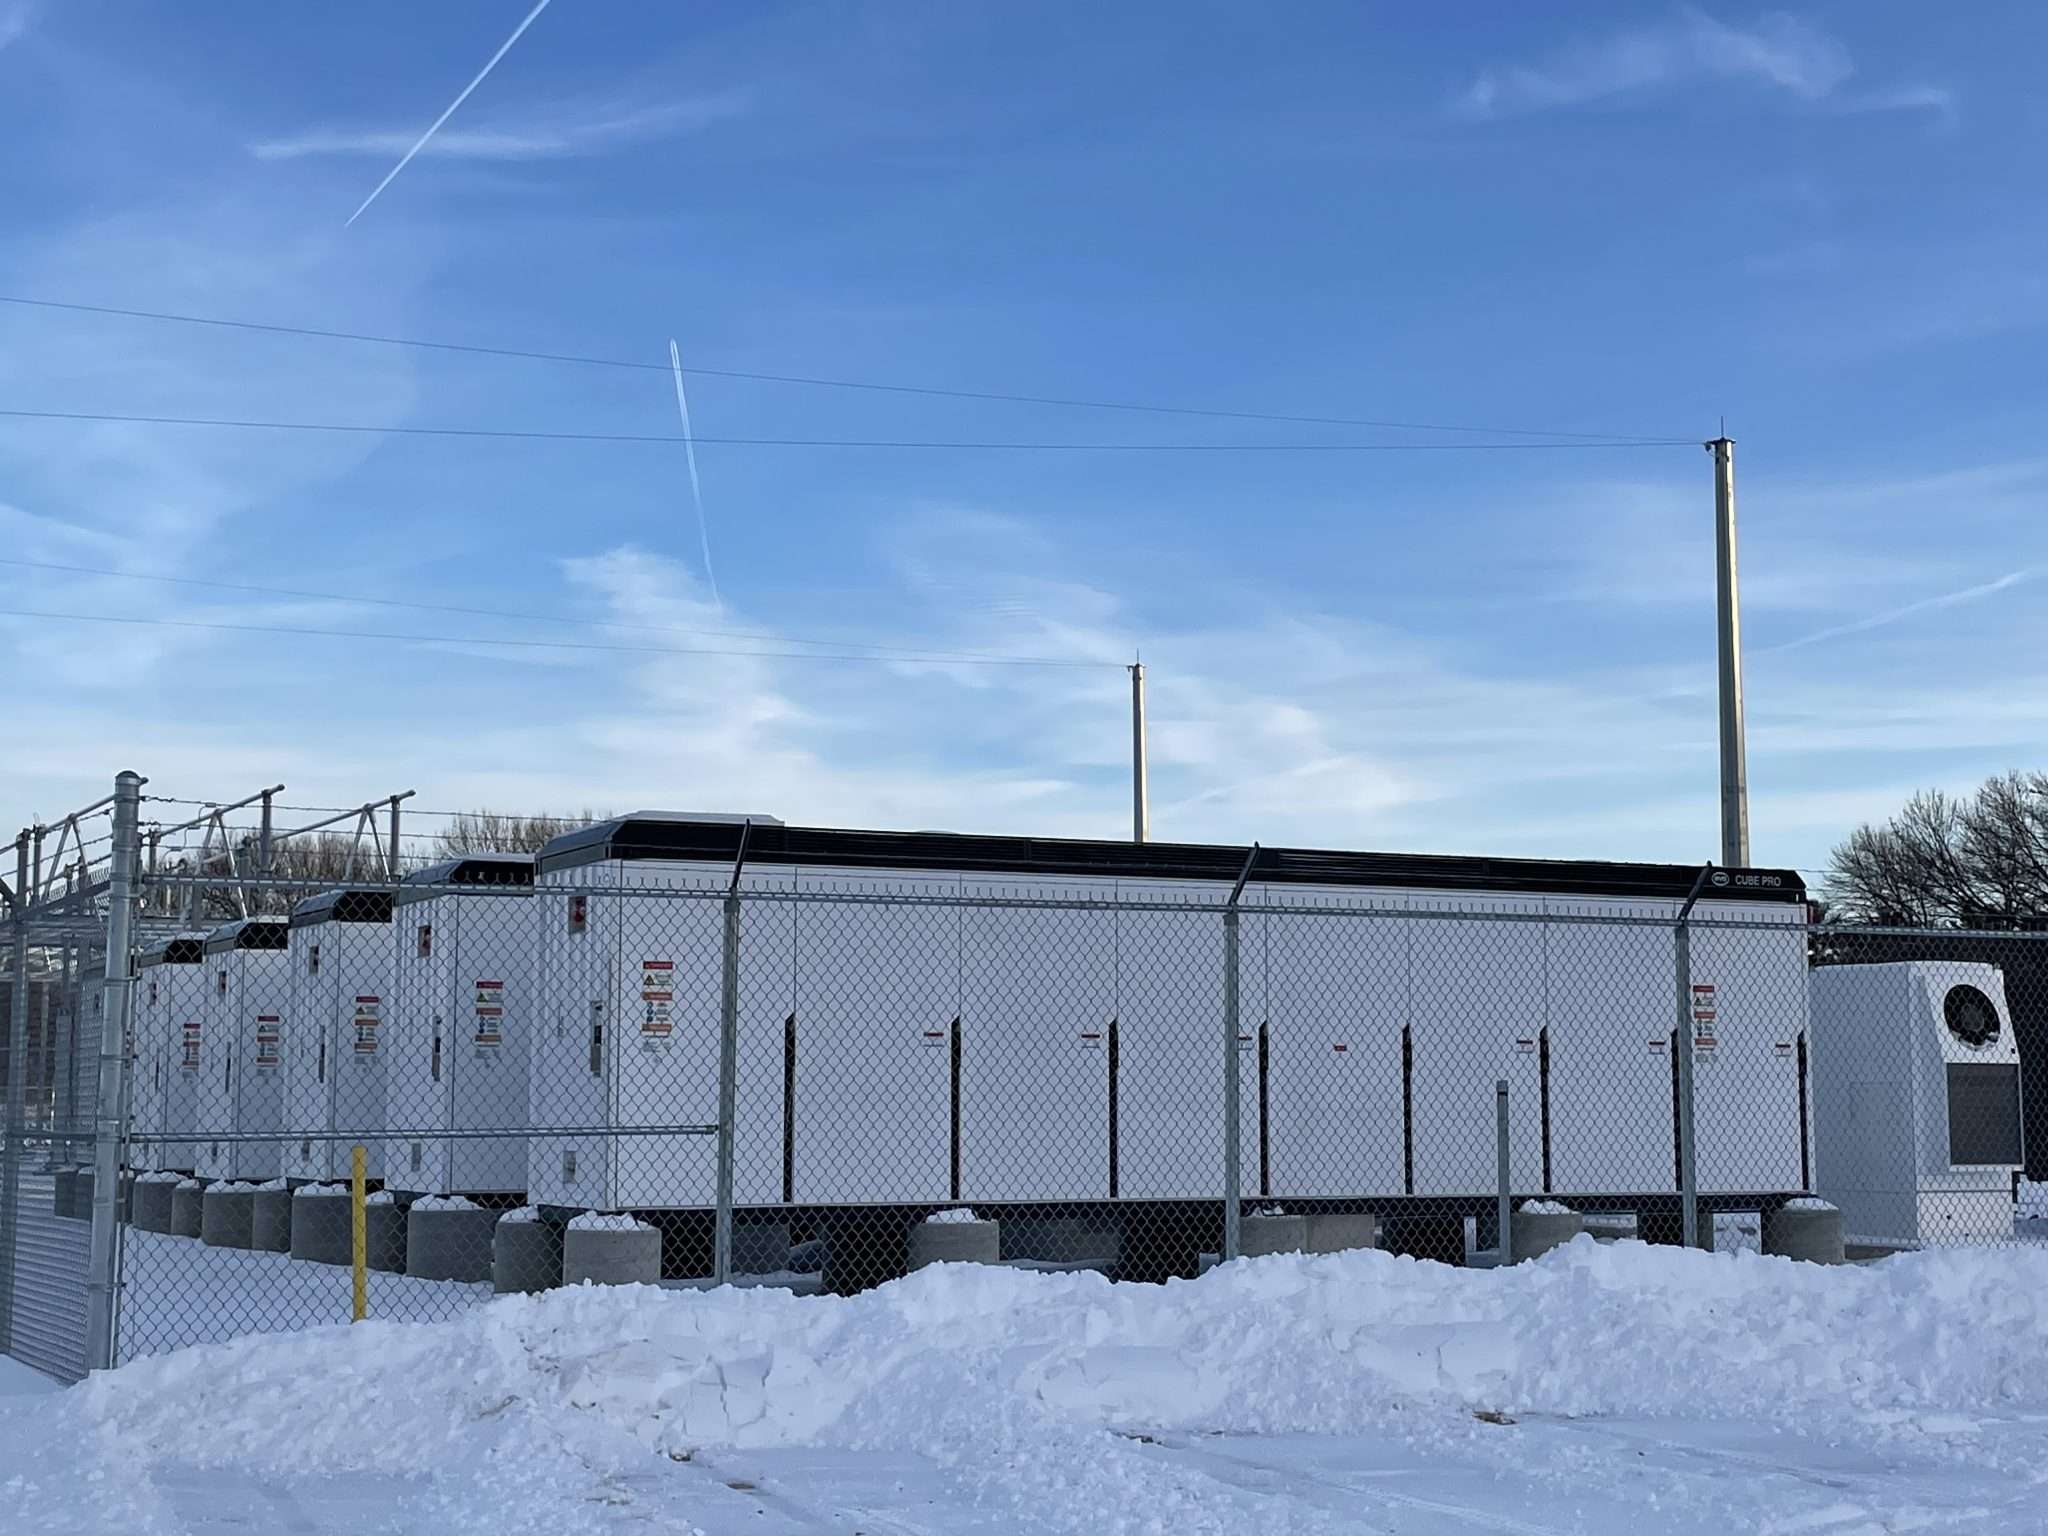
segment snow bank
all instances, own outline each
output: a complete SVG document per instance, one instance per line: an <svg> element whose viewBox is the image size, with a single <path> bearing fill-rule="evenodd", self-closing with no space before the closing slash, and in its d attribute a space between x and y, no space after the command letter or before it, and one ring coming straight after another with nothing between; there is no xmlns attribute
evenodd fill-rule
<svg viewBox="0 0 2048 1536"><path fill-rule="evenodd" d="M329 1197L346 1196L349 1192L348 1186L340 1183L310 1183L298 1187L293 1192L295 1198Z"/></svg>
<svg viewBox="0 0 2048 1536"><path fill-rule="evenodd" d="M627 1214L607 1214L595 1212L585 1212L572 1219L567 1226L572 1230L595 1231L622 1231L651 1230L650 1226Z"/></svg>
<svg viewBox="0 0 2048 1536"><path fill-rule="evenodd" d="M934 1212L924 1219L926 1224L944 1224L971 1223L980 1220L971 1208L959 1207Z"/></svg>
<svg viewBox="0 0 2048 1536"><path fill-rule="evenodd" d="M1839 1209L1830 1202L1815 1196L1801 1196L1784 1201L1783 1209L1798 1211L1834 1211Z"/></svg>
<svg viewBox="0 0 2048 1536"><path fill-rule="evenodd" d="M540 1213L537 1207L523 1206L505 1212L499 1219L499 1223L533 1223L540 1221Z"/></svg>
<svg viewBox="0 0 2048 1536"><path fill-rule="evenodd" d="M1536 1216L1563 1216L1572 1214L1570 1207L1559 1202L1540 1199L1532 1199L1522 1202L1518 1208L1520 1212Z"/></svg>
<svg viewBox="0 0 2048 1536"><path fill-rule="evenodd" d="M985 1266L937 1266L857 1297L798 1298L781 1291L586 1287L498 1299L447 1323L371 1323L204 1347L128 1365L64 1396L62 1434L91 1434L142 1459L205 1448L246 1468L361 1469L387 1461L395 1445L416 1462L485 1455L507 1435L602 1465L708 1447L917 1445L936 1458L986 1459L992 1444L1028 1445L1054 1479L1104 1432L1357 1433L1377 1425L1414 1427L1429 1408L1467 1425L1475 1409L1517 1414L1736 1417L1800 1427L1901 1413L2048 1413L2039 1341L2048 1334L2048 1250L1946 1251L1906 1254L1873 1266L1828 1267L1581 1238L1533 1262L1502 1270L1460 1270L1371 1251L1242 1261L1166 1286L1115 1285L1094 1274L1043 1275ZM337 1402L378 1414L375 1435Z"/></svg>
<svg viewBox="0 0 2048 1536"><path fill-rule="evenodd" d="M290 1187L287 1180L281 1177L255 1184L253 1187L256 1192L273 1192L286 1190Z"/></svg>
<svg viewBox="0 0 2048 1536"><path fill-rule="evenodd" d="M197 1189L203 1190L209 1186L209 1181L203 1181L199 1179L190 1177L185 1177L177 1180L175 1187L180 1190Z"/></svg>
<svg viewBox="0 0 2048 1536"><path fill-rule="evenodd" d="M136 1183L160 1184L167 1183L175 1185L183 1181L183 1176L178 1173L170 1171L155 1171L137 1175L135 1179Z"/></svg>
<svg viewBox="0 0 2048 1536"><path fill-rule="evenodd" d="M365 1205L392 1205L397 1203L397 1196L395 1192L386 1189L367 1195Z"/></svg>

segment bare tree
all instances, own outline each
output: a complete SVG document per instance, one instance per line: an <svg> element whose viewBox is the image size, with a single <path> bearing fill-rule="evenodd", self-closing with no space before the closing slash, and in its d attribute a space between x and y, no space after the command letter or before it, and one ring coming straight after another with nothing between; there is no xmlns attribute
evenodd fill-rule
<svg viewBox="0 0 2048 1536"><path fill-rule="evenodd" d="M1826 886L1831 904L1842 917L1856 921L1921 927L1940 926L2008 928L2030 926L2048 913L2048 774L2011 772L1987 781L1967 797L1953 797L1938 791L1921 791L1885 824L1860 826L1833 851Z"/></svg>
<svg viewBox="0 0 2048 1536"><path fill-rule="evenodd" d="M600 813L588 810L574 816L503 814L486 809L453 817L435 837L435 848L439 857L451 858L478 852L536 852L554 837L604 819Z"/></svg>

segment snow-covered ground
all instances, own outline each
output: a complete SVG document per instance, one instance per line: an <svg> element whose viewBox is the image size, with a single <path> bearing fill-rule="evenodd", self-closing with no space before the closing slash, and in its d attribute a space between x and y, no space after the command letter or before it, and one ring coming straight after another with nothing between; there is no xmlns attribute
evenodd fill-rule
<svg viewBox="0 0 2048 1536"><path fill-rule="evenodd" d="M352 1273L346 1267L294 1260L287 1254L207 1246L195 1239L129 1228L124 1237L124 1283L118 1341L121 1361L201 1343L218 1343L249 1333L274 1333L348 1322L352 1307ZM439 1321L490 1298L491 1286L425 1280L371 1270L368 1303L371 1317L417 1322Z"/></svg>
<svg viewBox="0 0 2048 1536"><path fill-rule="evenodd" d="M1844 1269L1586 1239L1511 1270L1460 1270L1373 1253L1249 1260L1160 1288L974 1266L938 1266L855 1298L801 1298L774 1290L580 1289L501 1299L432 1325L384 1322L248 1338L142 1361L59 1394L0 1400L0 1503L37 1531L568 1532L871 1533L1629 1532L2041 1532L2048 1522L2048 1251L1932 1251Z"/></svg>

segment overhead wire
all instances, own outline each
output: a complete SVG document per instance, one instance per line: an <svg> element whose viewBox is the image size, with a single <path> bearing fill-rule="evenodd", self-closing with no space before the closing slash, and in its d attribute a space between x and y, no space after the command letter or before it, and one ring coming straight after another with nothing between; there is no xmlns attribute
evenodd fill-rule
<svg viewBox="0 0 2048 1536"><path fill-rule="evenodd" d="M139 616L59 612L0 608L0 617L241 633L270 634L460 646L483 646L536 650L565 650L652 655L703 656L902 665L1042 667L1100 669L1123 666L1119 663L1073 659L947 656L942 654L890 656L818 652L619 645L598 642L398 633L317 627L235 623Z"/></svg>
<svg viewBox="0 0 2048 1536"><path fill-rule="evenodd" d="M1376 453L1698 447L1692 438L1406 443L1298 442L1284 443L1208 443L750 437L697 435L696 445L769 448L1140 453ZM455 438L686 446L681 434L575 432L524 429L323 422L0 408L0 417L28 420Z"/></svg>
<svg viewBox="0 0 2048 1536"><path fill-rule="evenodd" d="M969 661L988 659L1056 665L1073 660L1012 655L1005 653L804 637L784 634L628 623L549 613L433 603L122 570L0 556L0 566L188 586L263 595L532 622L556 623L622 631L685 635L698 637L826 647L877 654L876 659L954 660Z"/></svg>
<svg viewBox="0 0 2048 1536"><path fill-rule="evenodd" d="M1479 426L1105 400L929 386L795 374L691 366L683 374L752 382L1051 407L1307 425L1343 426L1512 437L1563 438L1651 443L1667 440L1628 434ZM670 371L662 362L452 342L1 294L0 304L282 335L554 363L646 371Z"/></svg>

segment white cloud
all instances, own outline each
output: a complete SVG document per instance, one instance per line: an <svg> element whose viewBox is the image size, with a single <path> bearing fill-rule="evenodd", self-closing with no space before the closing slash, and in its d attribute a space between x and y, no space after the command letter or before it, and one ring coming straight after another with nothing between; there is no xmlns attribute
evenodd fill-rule
<svg viewBox="0 0 2048 1536"><path fill-rule="evenodd" d="M739 93L725 93L629 109L564 108L538 114L523 124L449 129L433 137L420 152L422 156L490 161L516 161L587 156L691 131L745 111L746 97ZM259 160L287 160L319 156L386 157L406 153L418 138L417 130L324 127L252 143L248 151Z"/></svg>
<svg viewBox="0 0 2048 1536"><path fill-rule="evenodd" d="M0 0L0 49L4 49L25 34L33 21L39 8L39 0Z"/></svg>
<svg viewBox="0 0 2048 1536"><path fill-rule="evenodd" d="M1912 110L1949 112L1954 104L1949 92L1921 84L1852 95L1844 90L1855 69L1846 45L1820 28L1788 13L1767 12L1745 27L1728 23L1689 7L1660 23L1631 28L1599 40L1574 44L1527 63L1488 66L1451 102L1455 113L1474 118L1495 118L1641 97L1656 91L1709 82L1738 83L1777 92L1804 103L1855 112Z"/></svg>

